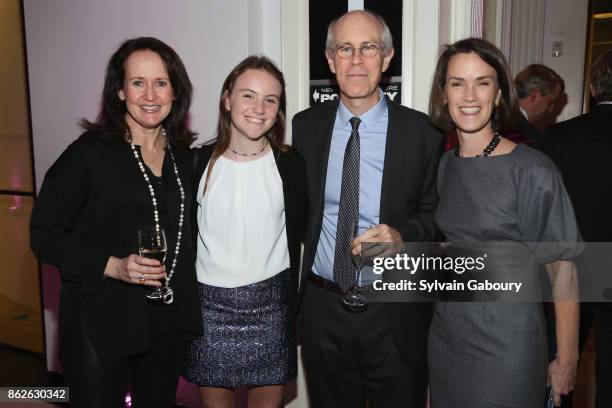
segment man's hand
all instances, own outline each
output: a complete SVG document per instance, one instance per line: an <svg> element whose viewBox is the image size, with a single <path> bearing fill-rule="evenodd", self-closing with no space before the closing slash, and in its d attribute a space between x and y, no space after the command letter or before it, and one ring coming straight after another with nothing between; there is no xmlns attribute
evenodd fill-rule
<svg viewBox="0 0 612 408"><path fill-rule="evenodd" d="M380 224L368 229L352 241L352 251L353 255L360 255L361 251L361 243L365 242L370 243L390 243L401 244L403 241L399 232L395 229L385 224Z"/></svg>

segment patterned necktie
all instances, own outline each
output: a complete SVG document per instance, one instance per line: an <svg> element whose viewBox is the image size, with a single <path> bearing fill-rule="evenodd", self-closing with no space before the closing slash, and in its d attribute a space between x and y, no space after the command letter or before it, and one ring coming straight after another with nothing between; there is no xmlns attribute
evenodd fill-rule
<svg viewBox="0 0 612 408"><path fill-rule="evenodd" d="M351 288L355 280L356 266L352 263L351 249L351 245L353 230L359 219L359 179L360 157L360 140L358 130L359 125L361 121L358 117L354 117L349 120L352 126L352 132L346 147L343 164L340 200L338 216L334 263L333 268L333 278L344 292Z"/></svg>

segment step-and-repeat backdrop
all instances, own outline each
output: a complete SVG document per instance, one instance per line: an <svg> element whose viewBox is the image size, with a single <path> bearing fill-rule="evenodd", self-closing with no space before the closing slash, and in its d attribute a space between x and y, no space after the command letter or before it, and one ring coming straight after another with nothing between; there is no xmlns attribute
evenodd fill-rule
<svg viewBox="0 0 612 408"><path fill-rule="evenodd" d="M339 97L337 85L333 75L330 71L325 56L325 44L328 26L331 21L350 10L359 9L366 9L375 12L383 17L391 30L395 50L395 54L388 69L383 75L381 86L386 95L394 102L401 103L402 18L402 1L392 0L364 0L360 1L338 0L326 0L323 8L320 0L310 0L309 5L310 63L310 105L337 99Z"/></svg>

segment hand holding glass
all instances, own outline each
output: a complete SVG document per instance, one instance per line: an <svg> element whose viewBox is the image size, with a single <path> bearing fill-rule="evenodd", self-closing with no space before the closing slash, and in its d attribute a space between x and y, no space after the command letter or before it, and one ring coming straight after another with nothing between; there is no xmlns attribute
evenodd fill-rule
<svg viewBox="0 0 612 408"><path fill-rule="evenodd" d="M353 262L355 266L355 281L353 285L342 299L343 304L350 312L361 312L367 309L368 300L360 291L360 275L363 264L363 255L360 250L358 255L351 254ZM353 241L367 230L372 227L371 225L360 227L358 223L354 223L352 230L352 241Z"/></svg>
<svg viewBox="0 0 612 408"><path fill-rule="evenodd" d="M165 257L166 259L167 246L165 234L163 230L156 231L155 229L138 230L139 252L140 256L145 258L154 259L160 262L160 265L164 265ZM161 286L155 287L146 294L147 298L153 301L163 303L169 303L165 301L169 297L168 293L172 290L167 286L167 281L164 279Z"/></svg>

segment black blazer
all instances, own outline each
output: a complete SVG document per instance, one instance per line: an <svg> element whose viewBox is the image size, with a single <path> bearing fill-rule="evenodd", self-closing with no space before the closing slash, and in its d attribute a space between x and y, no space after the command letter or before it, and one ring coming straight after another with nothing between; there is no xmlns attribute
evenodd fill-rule
<svg viewBox="0 0 612 408"><path fill-rule="evenodd" d="M150 288L104 277L103 273L110 255L121 258L138 252L137 230L153 226L153 212L150 194L129 144L120 138L106 138L93 132L86 132L67 148L47 172L31 216L30 235L32 249L41 261L57 267L62 277L59 321L60 357L64 360L75 347L75 334L84 327L94 349L104 360L147 351L159 331L180 330L201 335L201 315L197 313L199 302L197 289L189 222L183 223L180 253L171 285L175 293L173 305L153 305L144 297ZM179 191L169 155L167 153L163 165L163 183L166 194L157 195L161 223L166 232L170 260L173 259L179 218ZM186 196L191 196L191 155L187 149L172 148ZM187 221L191 216L189 204L183 214Z"/></svg>
<svg viewBox="0 0 612 408"><path fill-rule="evenodd" d="M542 136L541 132L526 118L521 114L520 119L520 129L523 133L528 144L532 146L537 147L538 143L539 143Z"/></svg>
<svg viewBox="0 0 612 408"><path fill-rule="evenodd" d="M612 156L612 105L597 105L588 113L557 124L547 129L540 144L540 150L549 156L558 166L562 174L564 183L573 205L581 234L585 241L606 242L612 241L612 213L610 209L612 205L612 192L610 178L610 160Z"/></svg>
<svg viewBox="0 0 612 408"><path fill-rule="evenodd" d="M299 277L300 247L304 234L308 209L306 172L303 158L295 150L289 147L288 152L283 152L273 149L276 163L283 185L283 192L285 208L286 229L290 261L291 279L291 288L289 296L289 300L292 310L296 310ZM205 176L204 172L213 153L215 145L211 144L194 149L193 167L194 173L192 190L194 194L192 201L192 236L194 250L197 250L198 229L197 220L197 201L195 200L201 178Z"/></svg>
<svg viewBox="0 0 612 408"><path fill-rule="evenodd" d="M389 124L387 134L380 206L380 223L389 225L399 231L404 241L433 242L440 238L434 219L438 201L436 181L438 163L443 150L443 135L432 127L426 115L392 102L387 98ZM339 103L335 101L316 105L295 115L293 122L293 145L305 159L307 171L310 212L304 245L303 267L300 287L304 290L307 277L311 270L321 231L327 166L333 127ZM409 364L420 366L426 364L426 346L428 329L431 321L432 305L428 303L388 303L387 311L395 340L403 356Z"/></svg>

